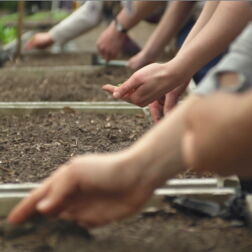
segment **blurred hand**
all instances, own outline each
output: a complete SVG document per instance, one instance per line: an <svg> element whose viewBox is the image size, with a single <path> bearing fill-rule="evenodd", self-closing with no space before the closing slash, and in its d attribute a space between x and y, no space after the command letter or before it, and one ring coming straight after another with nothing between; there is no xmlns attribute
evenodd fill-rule
<svg viewBox="0 0 252 252"><path fill-rule="evenodd" d="M117 87L109 84L102 87L104 90L112 94L115 99L121 99L134 104L142 107L147 105L158 99L167 93L171 91L183 83L188 79L185 74L181 74L178 67L170 61L170 62L163 64L154 63L149 65L142 68L136 72L125 82L121 86Z"/></svg>
<svg viewBox="0 0 252 252"><path fill-rule="evenodd" d="M112 59L116 58L121 51L125 40L127 36L126 34L116 31L113 22L100 36L98 39L96 44L98 51L103 58L108 61Z"/></svg>
<svg viewBox="0 0 252 252"><path fill-rule="evenodd" d="M235 174L242 176L252 176L251 168L252 162L251 154L252 144L252 135L251 130L252 126L251 113L249 110L249 105L244 105L244 96L238 96L227 94L217 94L209 97L204 98L192 105L187 114L186 127L186 133L183 142L184 157L188 166L198 171L212 171L225 176Z"/></svg>
<svg viewBox="0 0 252 252"><path fill-rule="evenodd" d="M21 223L37 212L63 219L76 222L80 225L89 228L97 227L128 216L139 210L152 193L151 186L143 186L138 171L139 161L131 159L125 152L114 154L106 154L100 155L96 154L77 157L62 166L41 185L40 188L34 191L13 210L8 219L12 223L16 224Z"/></svg>
<svg viewBox="0 0 252 252"><path fill-rule="evenodd" d="M136 70L141 68L145 66L154 62L155 61L155 57L151 57L146 54L142 49L140 52L128 60L128 65L131 69Z"/></svg>
<svg viewBox="0 0 252 252"><path fill-rule="evenodd" d="M186 82L185 84L180 86L169 92L164 96L163 96L158 100L155 101L149 105L149 109L151 114L152 120L156 123L161 119L169 112L175 107L179 100L182 94L183 94L189 83L190 82Z"/></svg>
<svg viewBox="0 0 252 252"><path fill-rule="evenodd" d="M49 32L45 32L47 33L38 33L31 38L25 45L26 49L44 49L52 45L54 42Z"/></svg>

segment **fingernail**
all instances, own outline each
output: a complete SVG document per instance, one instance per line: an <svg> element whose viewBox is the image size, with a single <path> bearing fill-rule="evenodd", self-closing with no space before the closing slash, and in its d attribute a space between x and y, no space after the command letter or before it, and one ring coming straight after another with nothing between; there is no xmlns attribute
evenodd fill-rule
<svg viewBox="0 0 252 252"><path fill-rule="evenodd" d="M42 210L47 209L50 204L50 200L46 199L43 200L38 203L36 208L39 210Z"/></svg>
<svg viewBox="0 0 252 252"><path fill-rule="evenodd" d="M114 92L113 95L114 98L120 98L120 93L118 92Z"/></svg>

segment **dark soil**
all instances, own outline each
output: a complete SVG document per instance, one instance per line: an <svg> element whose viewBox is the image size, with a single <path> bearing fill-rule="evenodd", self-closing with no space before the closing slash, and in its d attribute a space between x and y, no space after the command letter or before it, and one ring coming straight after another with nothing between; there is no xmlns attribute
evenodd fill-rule
<svg viewBox="0 0 252 252"><path fill-rule="evenodd" d="M13 70L1 70L0 75L0 101L108 101L114 99L100 88L104 85L109 83L116 85L125 81L131 75L131 71L123 68L109 67L100 67L93 69L83 67L83 71L81 67L77 69L68 67L58 70L46 70L42 68L34 70L31 68L24 70L17 68Z"/></svg>
<svg viewBox="0 0 252 252"><path fill-rule="evenodd" d="M144 133L149 126L149 121L145 118L143 114L134 115L112 114L104 114L81 112L66 112L52 112L40 114L17 116L19 115L9 115L1 116L0 121L0 182L8 183L23 182L31 182L38 181L46 177L61 164L67 161L72 156L89 152L108 152L117 151L128 146Z"/></svg>
<svg viewBox="0 0 252 252"><path fill-rule="evenodd" d="M0 233L0 248L1 252L66 252L72 251L77 252L102 252L145 252L149 251L162 252L174 251L179 252L201 252L205 251L224 252L252 252L252 245L251 232L244 227L235 226L233 222L228 222L218 218L207 218L191 215L186 215L171 208L167 207L166 211L159 211L156 215L147 217L148 216L139 215L122 223L116 223L91 232L91 238L86 231L82 231L73 225L60 222L49 223L48 221L43 221L28 223L17 229L1 225Z"/></svg>
<svg viewBox="0 0 252 252"><path fill-rule="evenodd" d="M33 67L42 66L59 66L86 65L90 65L92 64L92 60L91 53L59 53L52 54L52 53L44 51L40 52L32 53L27 53L22 56L22 59L14 62L9 62L4 66L7 67L25 67L29 66Z"/></svg>

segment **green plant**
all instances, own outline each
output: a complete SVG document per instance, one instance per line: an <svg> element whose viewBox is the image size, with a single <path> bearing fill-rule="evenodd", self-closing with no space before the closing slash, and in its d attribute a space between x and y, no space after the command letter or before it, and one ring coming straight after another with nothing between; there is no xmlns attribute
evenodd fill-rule
<svg viewBox="0 0 252 252"><path fill-rule="evenodd" d="M0 26L0 41L5 44L10 42L14 40L16 38L17 34L16 28L14 27L8 27L1 25Z"/></svg>

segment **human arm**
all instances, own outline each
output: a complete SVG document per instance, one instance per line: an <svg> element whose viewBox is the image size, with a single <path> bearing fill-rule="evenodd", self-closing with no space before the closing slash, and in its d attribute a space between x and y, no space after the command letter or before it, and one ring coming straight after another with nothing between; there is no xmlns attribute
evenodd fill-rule
<svg viewBox="0 0 252 252"><path fill-rule="evenodd" d="M142 67L155 61L169 41L175 36L178 31L188 18L195 3L186 1L172 1L169 5L164 14L156 29L151 35L144 47L140 52L129 60L129 67L133 69L138 69Z"/></svg>
<svg viewBox="0 0 252 252"><path fill-rule="evenodd" d="M186 133L183 140L184 157L189 167L198 172L211 171L223 176L238 175L245 178L252 177L252 173L251 169L252 161L251 153L252 143L251 139L252 135L251 131L252 125L251 112L252 114L252 94L250 90L248 93L240 95L220 93L205 98L196 103L188 110L188 114L186 122Z"/></svg>
<svg viewBox="0 0 252 252"><path fill-rule="evenodd" d="M206 23L199 26L200 32L192 30L192 33L198 33L194 36L189 33L188 39L185 43L184 47L179 51L176 57L178 60L189 66L192 65L191 69L192 73L194 73L203 66L222 52L226 50L230 44L241 32L252 18L250 6L249 2L225 1L220 1L215 10L213 14L210 8L210 13L206 14L206 16L210 16L210 20Z"/></svg>
<svg viewBox="0 0 252 252"><path fill-rule="evenodd" d="M86 1L80 8L71 14L71 15L55 26L48 32L36 34L29 42L28 40L26 47L29 49L35 48L42 49L47 47L51 45L56 42L60 44L63 44L75 38L88 31L94 27L100 22L101 18L101 13L103 4L102 1Z"/></svg>
<svg viewBox="0 0 252 252"><path fill-rule="evenodd" d="M250 23L244 31L236 40L232 45L229 52L222 60L201 83L194 93L205 96L213 95L204 99L191 107L187 116L187 121L186 134L184 138L184 151L187 162L193 169L201 171L212 169L216 172L226 176L235 173L241 176L251 176L250 167L251 162L250 158L251 142L251 138L250 134L252 105L251 100L251 78L252 56L251 58L252 42L252 23ZM238 96L237 93L246 93ZM219 94L214 94L218 91L222 92Z"/></svg>
<svg viewBox="0 0 252 252"><path fill-rule="evenodd" d="M159 124L152 129L128 149L117 153L84 155L73 159L64 165L45 181L40 188L32 192L30 196L22 201L12 212L9 217L9 221L13 223L21 223L37 212L68 220L74 221L85 227L94 227L103 225L126 217L139 210L151 195L154 189L179 172L183 171L185 168L181 159L181 140L184 119L188 105L196 102L197 98L191 98L175 110Z"/></svg>
<svg viewBox="0 0 252 252"><path fill-rule="evenodd" d="M110 25L106 29L100 36L97 41L97 49L104 59L109 60L117 57L122 48L124 42L127 37L125 33L117 31L115 21L112 21ZM157 8L164 3L161 1L133 1L133 13L129 14L127 9L123 8L117 16L116 18L121 25L127 30L129 30L150 14Z"/></svg>
<svg viewBox="0 0 252 252"><path fill-rule="evenodd" d="M218 6L211 18L196 37L182 50L169 62L164 64L151 64L137 71L125 82L119 87L115 87L106 85L104 89L113 94L114 97L122 99L140 106L144 106L152 102L161 96L186 82L203 66L213 58L225 50L232 41L243 29L251 18L250 4L247 2L222 1Z"/></svg>
<svg viewBox="0 0 252 252"><path fill-rule="evenodd" d="M199 33L212 17L218 6L220 2L221 1L206 1L201 12L197 21L186 38L180 50L180 51L185 49L188 44L192 41L194 37L196 37Z"/></svg>

